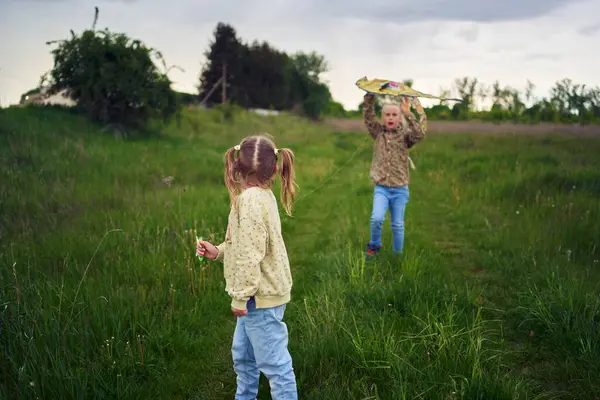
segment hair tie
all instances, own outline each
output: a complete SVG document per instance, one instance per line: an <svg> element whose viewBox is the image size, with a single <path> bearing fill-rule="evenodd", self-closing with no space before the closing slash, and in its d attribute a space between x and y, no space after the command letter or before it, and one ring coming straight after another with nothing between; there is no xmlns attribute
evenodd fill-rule
<svg viewBox="0 0 600 400"><path fill-rule="evenodd" d="M241 147L239 144L237 145L235 145L234 148L235 151L240 151Z"/></svg>
<svg viewBox="0 0 600 400"><path fill-rule="evenodd" d="M279 152L280 151L276 148L274 148L274 152L276 156Z"/></svg>

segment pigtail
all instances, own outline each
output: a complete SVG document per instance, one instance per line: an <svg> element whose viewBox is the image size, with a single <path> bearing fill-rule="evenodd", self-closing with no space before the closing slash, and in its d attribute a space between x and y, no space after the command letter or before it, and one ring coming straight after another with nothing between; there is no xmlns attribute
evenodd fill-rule
<svg viewBox="0 0 600 400"><path fill-rule="evenodd" d="M295 163L293 151L287 148L282 149L278 149L278 154L280 154L282 167L280 169L280 174L282 179L281 190L281 202L286 213L291 217L295 196L295 186L296 188L294 163Z"/></svg>
<svg viewBox="0 0 600 400"><path fill-rule="evenodd" d="M225 157L225 174L224 178L226 186L229 192L231 205L233 206L236 197L239 191L239 185L236 179L236 175L235 164L236 164L235 153L236 149L232 148L226 152Z"/></svg>

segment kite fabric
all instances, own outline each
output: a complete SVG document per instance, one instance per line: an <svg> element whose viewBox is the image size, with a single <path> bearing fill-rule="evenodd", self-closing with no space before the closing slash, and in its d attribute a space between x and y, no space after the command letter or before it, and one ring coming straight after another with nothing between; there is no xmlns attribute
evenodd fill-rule
<svg viewBox="0 0 600 400"><path fill-rule="evenodd" d="M372 79L370 80L364 77L356 81L356 86L365 91L375 94L394 96L414 97L418 97L450 101L462 102L462 99L454 98L445 98L423 93L415 90L402 83L389 80L379 79Z"/></svg>
<svg viewBox="0 0 600 400"><path fill-rule="evenodd" d="M418 98L419 97L443 100L457 101L462 102L462 99L448 98L443 98L423 93L415 90L400 82L381 79L374 79L368 80L366 76L356 81L356 86L365 91L373 94L397 97L409 97L413 107L417 112L419 116L419 123L423 130L427 130L427 117L423 108Z"/></svg>
<svg viewBox="0 0 600 400"><path fill-rule="evenodd" d="M390 81L379 80L375 80L367 81L365 77L356 82L357 86L362 89L370 93L376 94L387 95L389 96L389 89L384 89L384 91L379 91L375 92L367 89L375 86L377 87L381 86L379 82L388 82ZM417 97L410 96L409 98L411 103L413 107L417 112L419 116L419 123L422 129L425 131L427 130L427 116L420 102ZM400 96L396 92L391 96ZM408 95L402 95L406 97ZM414 169L413 165L411 165L413 168Z"/></svg>

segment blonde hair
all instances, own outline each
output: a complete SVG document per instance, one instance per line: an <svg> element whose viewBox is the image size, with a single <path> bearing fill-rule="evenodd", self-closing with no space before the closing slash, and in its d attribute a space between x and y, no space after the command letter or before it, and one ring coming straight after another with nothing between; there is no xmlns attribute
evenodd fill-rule
<svg viewBox="0 0 600 400"><path fill-rule="evenodd" d="M384 102L384 103L382 106L382 113L386 108L390 107L394 107L397 108L400 113L400 105L396 102Z"/></svg>
<svg viewBox="0 0 600 400"><path fill-rule="evenodd" d="M230 195L231 206L234 206L236 198L240 193L244 182L254 179L260 188L270 188L275 180L277 162L282 161L279 170L282 181L281 188L281 202L286 214L291 216L295 197L295 160L293 151L287 148L277 149L272 139L266 134L245 137L240 144L228 149L225 155L225 182Z"/></svg>
<svg viewBox="0 0 600 400"><path fill-rule="evenodd" d="M381 109L381 110L383 114L386 108L386 107L390 107L392 106L398 108L400 120L400 123L404 129L405 128L407 127L408 123L406 116L401 112L401 107L397 97L393 96L385 95L387 96L382 96L382 98L380 104L382 108Z"/></svg>

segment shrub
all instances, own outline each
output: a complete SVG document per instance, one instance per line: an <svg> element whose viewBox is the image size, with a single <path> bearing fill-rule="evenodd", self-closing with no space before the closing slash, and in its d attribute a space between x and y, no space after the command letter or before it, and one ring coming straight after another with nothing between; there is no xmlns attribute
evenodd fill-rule
<svg viewBox="0 0 600 400"><path fill-rule="evenodd" d="M158 57L164 63L161 54L146 46L139 40L133 40L124 34L112 33L106 29L102 31L86 30L80 35L76 35L71 31L72 37L68 40L47 43L58 43L58 47L53 50L54 66L51 72L51 86L50 93L56 93L64 90L68 96L76 102L79 110L91 119L104 123L120 124L128 126L142 126L151 118L161 118L165 120L174 115L178 109L176 94L171 88L171 82L166 72L161 72L153 62L152 56Z"/></svg>

